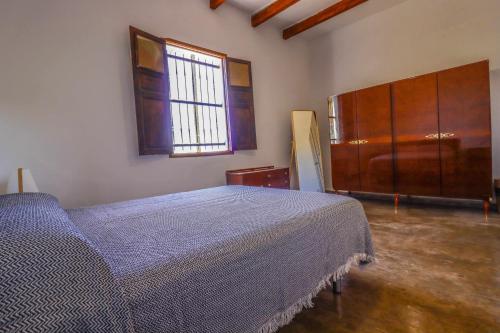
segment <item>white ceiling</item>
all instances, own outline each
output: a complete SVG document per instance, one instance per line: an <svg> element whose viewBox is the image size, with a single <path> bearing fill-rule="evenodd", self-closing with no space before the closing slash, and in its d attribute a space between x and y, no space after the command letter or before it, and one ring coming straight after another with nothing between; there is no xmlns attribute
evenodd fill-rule
<svg viewBox="0 0 500 333"><path fill-rule="evenodd" d="M394 6L406 0L368 0L368 1L307 31L298 35L304 38L313 38L321 34L332 31L341 27L355 22L361 19ZM301 0L284 11L263 24L271 24L281 29L283 29L308 17L340 1L341 0ZM274 0L228 0L227 2L249 13L249 22L251 14L254 14Z"/></svg>

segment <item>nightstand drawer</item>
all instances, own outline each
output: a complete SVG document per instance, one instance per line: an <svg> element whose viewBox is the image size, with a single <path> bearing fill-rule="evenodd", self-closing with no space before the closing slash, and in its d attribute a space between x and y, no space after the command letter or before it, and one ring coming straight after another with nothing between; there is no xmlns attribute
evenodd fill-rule
<svg viewBox="0 0 500 333"><path fill-rule="evenodd" d="M286 178L274 178L276 179L269 180L269 181L264 183L264 187L283 188L289 188L289 180Z"/></svg>
<svg viewBox="0 0 500 333"><path fill-rule="evenodd" d="M256 186L289 189L289 168L261 167L263 168L256 168L236 170L226 171L227 185L241 185Z"/></svg>
<svg viewBox="0 0 500 333"><path fill-rule="evenodd" d="M289 178L288 173L288 168L283 168L281 169L276 169L263 172L262 173L264 177L265 180L270 181L282 179L286 178L287 179Z"/></svg>

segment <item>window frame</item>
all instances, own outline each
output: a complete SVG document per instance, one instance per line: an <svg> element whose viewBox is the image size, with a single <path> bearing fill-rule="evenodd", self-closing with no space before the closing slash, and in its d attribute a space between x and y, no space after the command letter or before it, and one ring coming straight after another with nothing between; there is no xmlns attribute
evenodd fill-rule
<svg viewBox="0 0 500 333"><path fill-rule="evenodd" d="M189 50L195 52L204 54L221 59L221 66L223 87L224 105L226 120L226 132L228 144L228 149L221 151L198 152L182 153L174 153L173 138L172 136L172 151L168 156L172 158L193 157L209 156L228 155L234 155L234 150L232 146L231 136L228 91L227 70L227 54L187 43L170 38L164 38L166 45L169 45ZM168 103L171 104L170 93L168 95ZM167 74L167 79L170 80L168 73ZM170 119L172 122L172 115ZM172 134L173 132L173 126L172 128Z"/></svg>

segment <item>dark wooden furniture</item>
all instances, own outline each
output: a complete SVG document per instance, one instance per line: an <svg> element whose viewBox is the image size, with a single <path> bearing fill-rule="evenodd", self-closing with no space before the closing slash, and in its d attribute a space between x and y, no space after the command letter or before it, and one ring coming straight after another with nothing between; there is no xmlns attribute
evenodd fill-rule
<svg viewBox="0 0 500 333"><path fill-rule="evenodd" d="M332 175L332 181L336 189L351 191L361 191L360 180L358 150L357 139L358 141L357 120L355 98L355 93L351 92L337 96L337 115L339 130L339 136L331 146L331 164L336 168Z"/></svg>
<svg viewBox="0 0 500 333"><path fill-rule="evenodd" d="M390 193L394 193L393 155L390 86L387 84L339 95L337 99L337 118L339 122L339 136L331 146L332 174L332 183L336 190Z"/></svg>
<svg viewBox="0 0 500 333"><path fill-rule="evenodd" d="M468 198L487 198L491 197L492 177L492 166L490 108L489 73L488 61L482 62L445 70L438 73L439 112L440 130L442 180L441 195L446 196Z"/></svg>
<svg viewBox="0 0 500 333"><path fill-rule="evenodd" d="M438 110L436 73L421 76L392 83L392 103L393 113L396 177L397 191L410 195L417 195L440 196L440 159Z"/></svg>
<svg viewBox="0 0 500 333"><path fill-rule="evenodd" d="M494 183L495 191L496 200L496 204L497 212L500 213L500 179L496 179Z"/></svg>
<svg viewBox="0 0 500 333"><path fill-rule="evenodd" d="M335 190L393 193L397 204L399 194L474 199L484 199L485 213L489 208L489 202L492 192L492 166L489 73L488 61L475 63L339 95L335 104L335 118L338 123L338 137L331 141L332 181Z"/></svg>
<svg viewBox="0 0 500 333"><path fill-rule="evenodd" d="M391 112L390 85L387 84L356 91L356 105L358 136L359 162L359 170L361 191L368 192L373 192L390 193L394 192L393 157Z"/></svg>
<svg viewBox="0 0 500 333"><path fill-rule="evenodd" d="M261 167L226 171L226 179L228 185L242 185L253 186L268 187L286 189L290 189L289 171L288 167L277 168L273 166L264 166L266 167Z"/></svg>

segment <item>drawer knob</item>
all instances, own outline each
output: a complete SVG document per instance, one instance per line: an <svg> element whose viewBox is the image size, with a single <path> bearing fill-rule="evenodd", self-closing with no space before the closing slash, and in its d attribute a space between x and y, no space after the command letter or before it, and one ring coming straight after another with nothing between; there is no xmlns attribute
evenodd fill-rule
<svg viewBox="0 0 500 333"><path fill-rule="evenodd" d="M267 174L267 178L271 178L272 177L271 174Z"/></svg>
<svg viewBox="0 0 500 333"><path fill-rule="evenodd" d="M271 184L269 183L266 185L269 187L271 187Z"/></svg>

